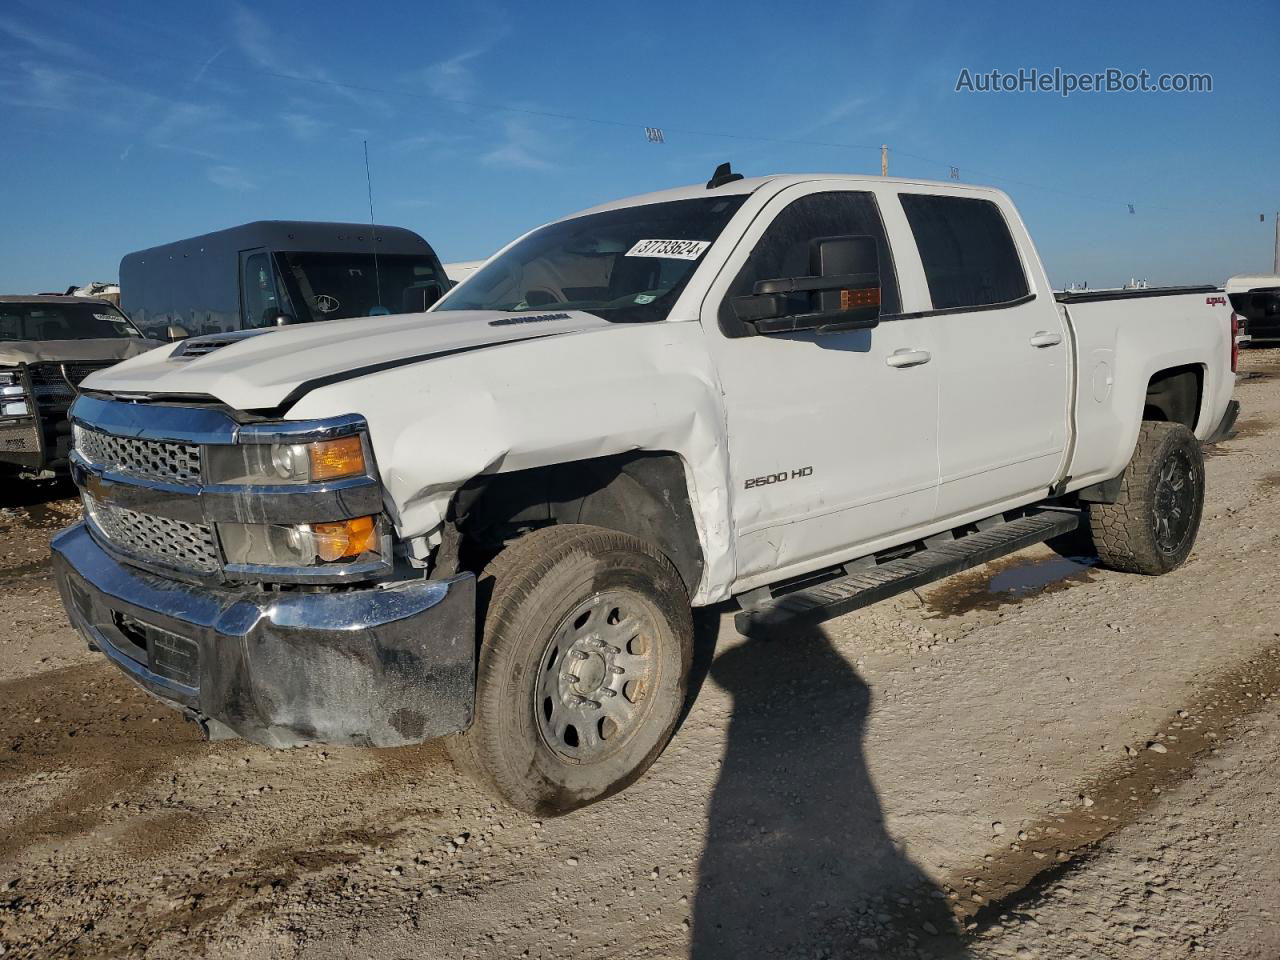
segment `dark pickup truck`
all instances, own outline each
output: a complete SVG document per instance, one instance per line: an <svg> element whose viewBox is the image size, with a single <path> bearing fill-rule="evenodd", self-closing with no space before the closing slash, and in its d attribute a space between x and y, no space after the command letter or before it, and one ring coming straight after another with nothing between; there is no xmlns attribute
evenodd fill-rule
<svg viewBox="0 0 1280 960"><path fill-rule="evenodd" d="M0 475L30 479L50 476L56 471L67 470L71 436L67 413L82 380L91 373L155 347L160 342L146 339L121 311L107 301L74 296L32 295L28 296L0 296Z"/></svg>

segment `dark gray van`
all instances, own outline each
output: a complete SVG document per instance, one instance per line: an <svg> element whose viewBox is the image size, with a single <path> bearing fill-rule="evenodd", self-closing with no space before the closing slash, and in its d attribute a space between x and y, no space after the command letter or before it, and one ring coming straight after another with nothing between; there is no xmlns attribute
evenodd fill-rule
<svg viewBox="0 0 1280 960"><path fill-rule="evenodd" d="M259 221L127 254L120 264L121 308L146 335L168 339L284 324L425 310L450 286L435 252L421 236L404 228L378 225L303 221Z"/></svg>

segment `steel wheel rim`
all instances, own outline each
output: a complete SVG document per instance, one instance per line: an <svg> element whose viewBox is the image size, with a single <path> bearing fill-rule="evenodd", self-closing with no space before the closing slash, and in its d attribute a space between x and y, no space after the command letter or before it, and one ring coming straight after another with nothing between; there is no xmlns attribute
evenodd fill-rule
<svg viewBox="0 0 1280 960"><path fill-rule="evenodd" d="M1196 474L1190 459L1184 451L1178 450L1168 457L1161 466L1154 497L1152 516L1153 530L1157 546L1165 554L1174 554L1182 547L1189 533L1194 513L1196 494Z"/></svg>
<svg viewBox="0 0 1280 960"><path fill-rule="evenodd" d="M648 604L629 591L615 590L596 594L579 603L556 627L541 658L534 693L533 710L540 734L548 748L567 761L583 764L598 762L622 749L645 723L659 674L656 619Z"/></svg>

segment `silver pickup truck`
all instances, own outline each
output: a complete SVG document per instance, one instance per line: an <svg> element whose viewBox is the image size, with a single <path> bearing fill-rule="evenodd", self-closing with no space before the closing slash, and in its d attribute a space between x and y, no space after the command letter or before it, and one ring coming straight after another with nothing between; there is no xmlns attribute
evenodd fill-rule
<svg viewBox="0 0 1280 960"><path fill-rule="evenodd" d="M27 478L47 477L67 469L72 434L66 414L85 376L160 345L160 341L148 340L119 309L107 301L74 296L36 295L32 296L0 296L0 476Z"/></svg>

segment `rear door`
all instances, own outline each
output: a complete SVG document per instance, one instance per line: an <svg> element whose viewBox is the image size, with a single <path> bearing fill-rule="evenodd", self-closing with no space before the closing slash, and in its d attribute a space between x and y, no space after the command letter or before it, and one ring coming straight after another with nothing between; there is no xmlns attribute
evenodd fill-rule
<svg viewBox="0 0 1280 960"><path fill-rule="evenodd" d="M761 280L809 275L814 240L847 235L875 237L879 253L883 312L897 318L903 306L899 278L888 237L904 237L906 228L894 194L873 189L851 190L847 181L817 181L782 190L755 218L709 291L703 320L726 399L732 506L740 589L808 570L929 522L934 517L937 479L937 427L938 385L930 320L907 316L883 321L877 328L822 334L810 331L755 336L738 320L731 301ZM915 274L902 278L902 290L916 290Z"/></svg>
<svg viewBox="0 0 1280 960"><path fill-rule="evenodd" d="M1008 201L997 202L988 195L935 194L923 187L901 187L899 200L915 241L931 302L928 317L937 346L936 372L940 391L938 447L939 466L938 515L940 519L1044 496L1057 477L1065 456L1069 433L1070 348L1066 320L1053 297L1025 231Z"/></svg>

